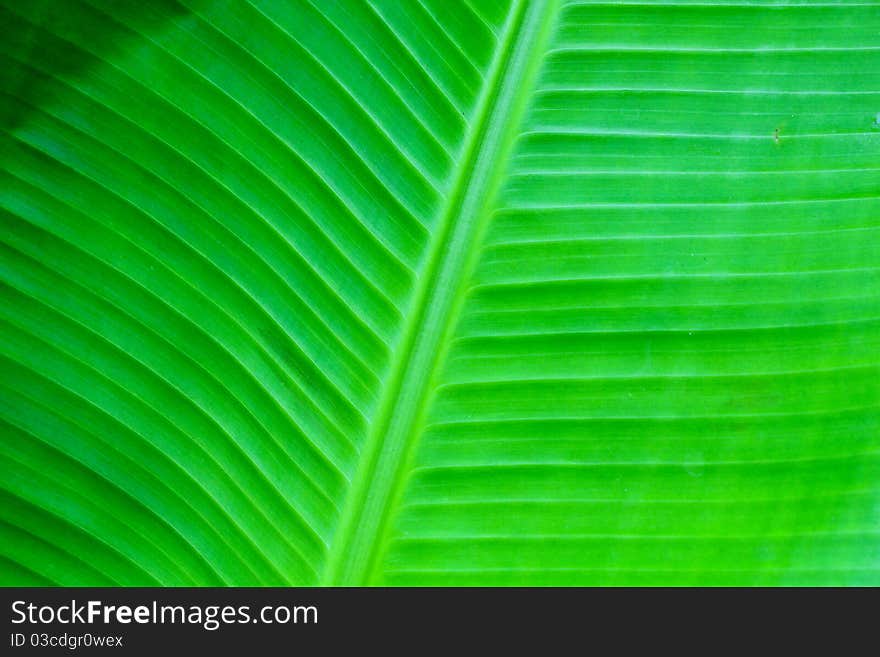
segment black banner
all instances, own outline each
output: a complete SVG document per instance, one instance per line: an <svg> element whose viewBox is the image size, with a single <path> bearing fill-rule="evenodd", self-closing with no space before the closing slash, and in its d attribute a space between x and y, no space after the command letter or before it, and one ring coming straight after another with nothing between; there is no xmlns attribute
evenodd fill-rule
<svg viewBox="0 0 880 657"><path fill-rule="evenodd" d="M495 646L533 647L540 654L563 652L580 643L579 652L591 652L610 641L616 651L642 645L658 644L684 646L709 632L728 647L756 634L786 632L786 621L812 593L799 590L534 589L384 588L5 588L3 594L5 633L1 654L151 654L224 654L289 655L307 649L335 655L354 648L410 647L417 653L425 649L473 647L475 639ZM808 612L789 627L801 639L817 630ZM828 624L830 605L811 609L819 623ZM848 617L853 630L860 625L856 615Z"/></svg>

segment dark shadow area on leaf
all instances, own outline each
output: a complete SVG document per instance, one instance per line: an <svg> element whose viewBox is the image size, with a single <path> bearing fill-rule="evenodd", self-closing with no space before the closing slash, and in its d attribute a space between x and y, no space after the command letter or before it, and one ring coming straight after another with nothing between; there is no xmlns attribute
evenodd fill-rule
<svg viewBox="0 0 880 657"><path fill-rule="evenodd" d="M62 81L73 79L87 70L124 53L131 43L143 38L126 25L134 25L146 31L159 30L169 21L188 14L189 10L175 2L163 0L138 1L134 0L107 0L90 5L84 2L48 0L0 0L0 23L3 32L0 49L0 124L5 131L13 131L36 108L51 100ZM79 46L80 42L89 43L89 50Z"/></svg>

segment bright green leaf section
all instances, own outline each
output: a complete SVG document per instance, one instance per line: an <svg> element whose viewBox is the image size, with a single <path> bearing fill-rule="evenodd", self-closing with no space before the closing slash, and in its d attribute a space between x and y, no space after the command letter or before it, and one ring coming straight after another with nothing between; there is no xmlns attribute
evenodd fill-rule
<svg viewBox="0 0 880 657"><path fill-rule="evenodd" d="M84 585L459 584L880 584L880 5L864 2L567 2L506 0L149 2L3 2L0 251L0 583Z"/></svg>

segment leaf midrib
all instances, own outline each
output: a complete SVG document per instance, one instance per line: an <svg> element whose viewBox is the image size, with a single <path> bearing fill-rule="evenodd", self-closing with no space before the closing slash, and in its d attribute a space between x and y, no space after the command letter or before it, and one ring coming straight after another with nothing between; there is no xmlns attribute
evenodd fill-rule
<svg viewBox="0 0 880 657"><path fill-rule="evenodd" d="M329 554L322 583L333 585L363 585L370 582L383 548L389 517L401 490L425 414L438 364L442 361L447 339L458 315L469 274L475 262L496 193L532 87L556 10L556 0L516 0L509 14L477 104L454 181L413 298L412 306L391 364L388 378L342 513L339 526Z"/></svg>

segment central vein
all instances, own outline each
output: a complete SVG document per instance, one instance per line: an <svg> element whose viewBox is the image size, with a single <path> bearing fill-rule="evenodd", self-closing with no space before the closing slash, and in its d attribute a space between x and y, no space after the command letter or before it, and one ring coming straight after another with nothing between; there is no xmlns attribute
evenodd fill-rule
<svg viewBox="0 0 880 657"><path fill-rule="evenodd" d="M434 375L460 307L466 282L474 262L491 208L541 55L553 13L552 0L516 0L506 23L475 112L475 120L467 136L464 153L423 273L418 282L414 303L357 472L328 559L324 584L350 586L368 584L383 547L390 511L401 488L405 472L421 429Z"/></svg>

